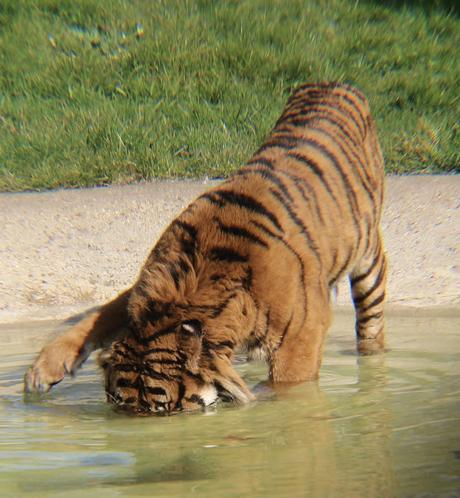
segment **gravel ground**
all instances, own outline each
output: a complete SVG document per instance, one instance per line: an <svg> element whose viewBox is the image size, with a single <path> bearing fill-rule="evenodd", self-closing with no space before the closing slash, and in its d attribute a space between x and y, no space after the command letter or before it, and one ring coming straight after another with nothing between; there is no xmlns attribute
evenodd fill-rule
<svg viewBox="0 0 460 498"><path fill-rule="evenodd" d="M62 318L106 301L133 282L153 243L176 214L199 194L211 186L214 182L155 182L146 184L77 190L64 190L42 193L0 194L1 237L0 242L0 323L28 320ZM408 176L388 178L383 226L386 248L390 263L388 302L391 306L460 308L460 176ZM347 285L345 281L339 288L337 305L351 304Z"/></svg>

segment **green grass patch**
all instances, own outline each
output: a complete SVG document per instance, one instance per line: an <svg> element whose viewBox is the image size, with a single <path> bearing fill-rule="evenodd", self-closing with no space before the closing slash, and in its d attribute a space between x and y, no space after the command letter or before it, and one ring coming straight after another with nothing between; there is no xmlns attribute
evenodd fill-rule
<svg viewBox="0 0 460 498"><path fill-rule="evenodd" d="M0 7L0 191L100 185L170 177L219 177L228 175L248 159L273 126L291 89L303 81L342 80L360 87L371 101L389 173L432 173L460 171L460 11L455 2L343 0L248 0L244 1L190 0L105 0L2 0Z"/></svg>

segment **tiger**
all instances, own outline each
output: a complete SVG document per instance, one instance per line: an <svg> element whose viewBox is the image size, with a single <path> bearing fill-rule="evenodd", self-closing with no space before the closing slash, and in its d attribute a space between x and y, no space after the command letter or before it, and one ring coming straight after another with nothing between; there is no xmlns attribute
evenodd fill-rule
<svg viewBox="0 0 460 498"><path fill-rule="evenodd" d="M268 138L241 169L197 198L171 222L152 249L133 286L85 318L45 347L25 375L25 392L45 392L69 374L74 374L93 350L102 349L99 362L103 372L107 400L117 408L137 414L167 414L204 409L220 400L246 404L256 398L234 367L236 351L245 351L249 359L262 358L268 363L268 384L274 386L318 380L326 334L331 322L331 292L342 277L348 276L354 305L358 354L383 350L385 332L384 313L387 261L383 245L380 223L384 191L384 163L368 101L359 89L346 84L323 82L303 84L294 90Z"/></svg>

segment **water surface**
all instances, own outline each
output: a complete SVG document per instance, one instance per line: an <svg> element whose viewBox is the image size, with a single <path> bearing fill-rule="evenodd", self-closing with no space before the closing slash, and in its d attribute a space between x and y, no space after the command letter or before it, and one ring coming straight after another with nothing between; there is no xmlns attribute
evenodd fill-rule
<svg viewBox="0 0 460 498"><path fill-rule="evenodd" d="M388 353L370 357L358 357L355 352L352 314L338 313L328 339L319 383L307 383L276 393L258 388L259 400L245 408L221 405L206 413L160 417L135 418L116 413L105 402L100 373L92 357L76 378L64 381L42 400L24 400L21 390L24 371L49 334L56 330L56 323L19 324L0 327L0 497L81 497L83 493L99 497L157 496L242 497L460 497L460 313L439 315L425 313L396 314L389 316ZM240 360L238 369L252 387L266 378L266 366Z"/></svg>

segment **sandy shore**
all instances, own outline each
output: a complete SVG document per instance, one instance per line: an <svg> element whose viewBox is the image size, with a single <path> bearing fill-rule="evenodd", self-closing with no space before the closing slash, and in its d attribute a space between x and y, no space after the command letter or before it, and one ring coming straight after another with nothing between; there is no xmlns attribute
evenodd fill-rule
<svg viewBox="0 0 460 498"><path fill-rule="evenodd" d="M34 319L62 318L104 302L131 284L154 242L177 213L200 193L208 188L213 182L156 182L147 184L78 190L64 190L42 193L0 194L0 323ZM388 177L383 226L386 247L390 262L388 304L395 306L460 308L460 176ZM345 281L339 289L338 305L351 304L348 287Z"/></svg>

